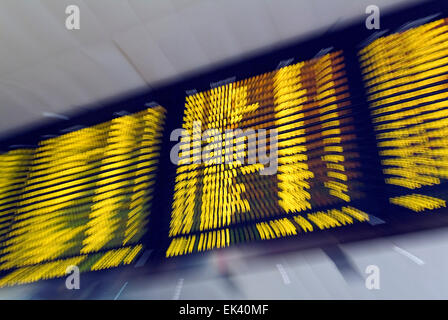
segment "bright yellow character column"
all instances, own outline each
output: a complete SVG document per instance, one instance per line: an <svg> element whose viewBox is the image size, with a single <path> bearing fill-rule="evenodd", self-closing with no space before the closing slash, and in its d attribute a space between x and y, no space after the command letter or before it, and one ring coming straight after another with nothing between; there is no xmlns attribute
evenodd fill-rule
<svg viewBox="0 0 448 320"><path fill-rule="evenodd" d="M302 87L301 78L301 69L305 63L300 63L282 68L275 73L274 78L274 100L276 116L276 125L279 131L279 166L278 171L279 189L279 205L287 212L296 212L311 209L309 192L306 190L311 187L307 181L315 175L308 168L306 150L306 141L303 117L304 117L303 108L304 103L307 102L306 93L306 89Z"/></svg>
<svg viewBox="0 0 448 320"><path fill-rule="evenodd" d="M448 98L448 26L447 19L440 19L414 28L377 39L360 51L359 56L368 97L386 182L390 187L390 203L418 212L444 207L448 196L446 192L436 187L448 182L448 112L446 102Z"/></svg>

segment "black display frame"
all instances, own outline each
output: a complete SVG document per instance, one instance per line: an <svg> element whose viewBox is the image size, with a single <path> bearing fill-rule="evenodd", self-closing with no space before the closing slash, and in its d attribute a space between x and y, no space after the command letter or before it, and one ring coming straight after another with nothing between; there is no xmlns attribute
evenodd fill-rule
<svg viewBox="0 0 448 320"><path fill-rule="evenodd" d="M266 253L280 252L366 239L438 227L448 226L448 215L414 215L399 207L390 204L388 200L387 188L381 166L360 67L358 61L358 51L365 45L379 36L385 36L396 32L412 22L416 25L425 23L448 16L448 2L443 0L435 0L391 10L381 16L381 30L368 30L363 19L337 30L330 29L304 38L292 40L287 44L266 50L230 63L224 63L199 73L187 75L169 84L138 92L139 93L99 103L102 107L88 107L85 112L71 115L69 120L56 120L46 124L24 129L0 140L0 151L5 152L21 146L35 146L44 136L64 134L66 129L76 126L90 126L107 121L119 116L120 111L137 112L156 104L163 106L167 111L159 166L149 229L142 242L149 249L153 250L152 258L164 260L166 249L169 243L168 233L176 167L169 159L170 148L176 143L169 140L171 131L181 127L186 95L210 89L211 84L228 79L240 80L277 69L280 64L293 58L292 63L309 60L330 48L334 51L343 50L352 107L355 113L357 132L362 143L359 147L362 151L360 161L363 174L362 180L367 197L361 201L353 202L354 206L378 218L385 223L359 224L353 226L313 232L309 234L248 244L247 247L262 245ZM426 17L432 17L427 21L420 20ZM446 183L437 187L446 188ZM436 211L448 211L443 208ZM182 259L182 257L168 259Z"/></svg>

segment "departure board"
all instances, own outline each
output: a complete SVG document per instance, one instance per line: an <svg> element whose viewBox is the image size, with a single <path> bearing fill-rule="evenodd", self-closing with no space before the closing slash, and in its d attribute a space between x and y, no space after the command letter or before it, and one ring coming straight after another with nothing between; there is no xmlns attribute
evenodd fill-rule
<svg viewBox="0 0 448 320"><path fill-rule="evenodd" d="M1 247L0 270L6 275L0 279L0 286L31 282L65 275L67 266L75 265L82 271L94 271L129 264L137 257L143 246L141 240L148 228L162 132L166 110L159 105L140 112L115 118L110 121L41 141L37 148L12 150L0 156L0 165L2 173L0 177L0 243Z"/></svg>
<svg viewBox="0 0 448 320"><path fill-rule="evenodd" d="M280 69L186 96L183 129L189 134L184 136L180 147L169 233L171 241L166 253L168 257L203 251L251 241L280 238L367 221L370 216L352 205L352 201L361 197L359 151L346 76L343 52L338 51L310 60L286 66ZM266 160L273 152L274 144L277 151L275 169L273 163ZM270 130L277 132L274 140ZM211 156L207 157L207 151L212 149Z"/></svg>
<svg viewBox="0 0 448 320"><path fill-rule="evenodd" d="M0 287L66 276L67 266L77 266L82 273L130 265L151 249L151 261L167 263L217 249L258 242L260 249L287 250L393 234L440 226L447 222L443 214L420 214L446 212L448 194L448 20L439 18L448 14L447 2L439 1L433 6L420 5L381 16L381 30L368 30L365 20L300 41L282 44L278 49L260 51L237 61L181 77L170 83L127 96L118 97L96 109L28 129L0 140L0 222Z"/></svg>
<svg viewBox="0 0 448 320"><path fill-rule="evenodd" d="M364 76L372 118L374 125L386 183L389 187L389 202L416 212L423 212L445 207L448 196L446 185L448 174L448 27L447 19L441 19L414 28L377 39L360 51L360 61Z"/></svg>

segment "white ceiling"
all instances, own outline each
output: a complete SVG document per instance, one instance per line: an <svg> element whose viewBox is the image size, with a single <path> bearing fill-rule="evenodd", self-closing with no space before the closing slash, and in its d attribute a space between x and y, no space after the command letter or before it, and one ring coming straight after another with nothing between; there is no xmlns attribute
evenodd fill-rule
<svg viewBox="0 0 448 320"><path fill-rule="evenodd" d="M371 0L136 0L0 0L0 136L5 136L32 123L48 120L45 115L52 114L64 114L91 107L103 99L168 82L178 76L273 45L319 30L324 30L337 23L341 26L350 21L365 16L365 6L372 4ZM65 8L73 3L80 7L81 30L68 31L65 27ZM385 10L393 6L418 1L414 0L374 0L374 4Z"/></svg>

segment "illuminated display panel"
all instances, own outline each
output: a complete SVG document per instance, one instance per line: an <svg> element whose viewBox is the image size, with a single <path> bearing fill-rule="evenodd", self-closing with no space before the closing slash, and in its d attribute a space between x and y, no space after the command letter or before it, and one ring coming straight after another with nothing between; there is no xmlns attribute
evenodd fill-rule
<svg viewBox="0 0 448 320"><path fill-rule="evenodd" d="M333 240L373 237L371 229L384 222L380 231L402 233L405 226L420 228L441 221L437 215L399 215L409 209L417 212L444 207L446 199L446 163L444 134L447 66L445 19L376 40L360 52L360 62L355 58L361 44L380 34L366 29L364 23L311 38L305 42L286 44L279 49L249 56L243 61L217 68L205 74L198 73L126 100L129 110L140 110L145 102L156 100L170 110L170 117L163 121L165 111L159 107L40 142L37 149L23 147L0 155L0 286L63 276L68 265L78 265L82 271L92 271L132 263L146 245L171 257L254 241L295 236L288 244L300 243L299 247L306 247L307 239L323 239L329 237L301 237L315 231L345 226L371 219L370 223L330 233ZM270 155L273 139L268 130L276 128L278 141L277 171L273 174L261 174L271 163L262 164L258 154L256 163L248 163L250 142L225 131L238 128L244 130L256 130L248 138L266 143L266 153ZM426 6L380 17L382 28L393 30L399 26L419 25L444 10L440 2L437 9ZM175 167L168 160L157 163L159 145L162 159L167 159L173 145L160 138L162 124L167 131L183 125L193 139L182 146L181 162ZM37 137L49 134L66 127L69 122L35 128L0 141L0 147L9 150L22 143L36 143ZM73 122L99 123L122 106L122 102L78 116ZM327 53L335 47L345 50L274 70L275 66L291 62L295 56L310 57ZM216 148L226 137L243 145L229 147L214 154ZM201 163L190 163L210 148L214 155ZM226 77L244 80L223 84L227 81L213 82L211 90L204 89L209 83ZM233 164L215 164L217 157L226 158L238 158ZM360 65L363 72L369 102L365 100ZM214 131L215 135L202 141L206 129ZM155 168L162 178L155 184ZM383 166L378 162L377 141ZM148 221L151 203L153 212Z"/></svg>
<svg viewBox="0 0 448 320"><path fill-rule="evenodd" d="M0 234L1 246L0 269L5 275L0 280L0 286L31 282L65 275L67 266L76 265L81 271L94 271L131 263L143 248L141 240L147 230L165 113L164 108L157 106L137 113L116 118L110 121L42 141L36 149L14 150L0 156L0 165L2 172L0 179Z"/></svg>
<svg viewBox="0 0 448 320"><path fill-rule="evenodd" d="M448 26L445 18L412 29L377 39L360 51L360 59L368 94L372 119L374 125L386 183L389 187L389 202L416 212L420 212L445 207L448 196L446 186L448 172Z"/></svg>
<svg viewBox="0 0 448 320"><path fill-rule="evenodd" d="M169 233L170 243L166 253L167 257L225 247L244 242L285 237L316 230L332 228L368 220L369 216L352 205L352 201L363 196L361 191L359 155L342 51L320 57L192 95L186 97L183 126L190 138L184 137L180 149ZM264 150L268 155L274 142L272 135L261 133L261 129L277 129L278 168L274 174L260 174L269 164L263 165L258 153L256 163L249 162L251 141L261 142ZM245 138L233 133L229 137L229 130L240 129L247 133ZM203 159L204 151L211 151L212 157ZM238 158L232 164L225 161L230 157ZM211 130L209 135L203 133Z"/></svg>

